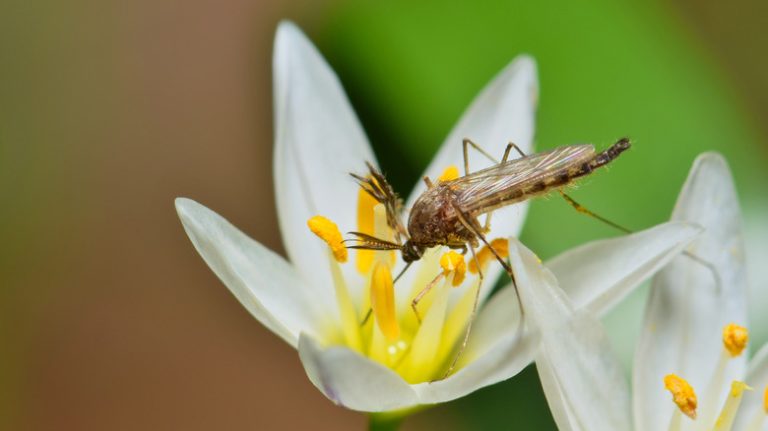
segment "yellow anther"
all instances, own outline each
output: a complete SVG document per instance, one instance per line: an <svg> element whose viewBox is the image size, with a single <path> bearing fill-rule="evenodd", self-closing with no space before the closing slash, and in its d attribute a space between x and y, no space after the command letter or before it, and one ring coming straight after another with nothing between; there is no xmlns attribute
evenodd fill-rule
<svg viewBox="0 0 768 431"><path fill-rule="evenodd" d="M724 327L723 332L723 343L725 348L732 357L737 357L743 352L748 343L749 335L747 328L731 323Z"/></svg>
<svg viewBox="0 0 768 431"><path fill-rule="evenodd" d="M394 289L392 277L389 267L387 265L377 262L374 267L372 275L370 296L371 302L371 307L378 327L384 336L390 341L394 341L398 339L400 334L400 330L396 316L394 294Z"/></svg>
<svg viewBox="0 0 768 431"><path fill-rule="evenodd" d="M454 165L449 165L438 178L438 181L443 182L450 181L459 178L459 172L458 168Z"/></svg>
<svg viewBox="0 0 768 431"><path fill-rule="evenodd" d="M505 258L509 255L509 249L508 240L503 238L498 238L491 241L490 245L500 257ZM484 268L489 261L495 257L490 249L486 245L478 252L476 256L481 268ZM474 259L471 259L468 267L470 273L476 274L478 271L477 265Z"/></svg>
<svg viewBox="0 0 768 431"><path fill-rule="evenodd" d="M342 236L336 224L330 220L322 216L316 215L318 216L311 217L307 222L309 229L328 244L332 251L334 256L337 261L343 263L347 261L348 255L347 249L344 245Z"/></svg>
<svg viewBox="0 0 768 431"><path fill-rule="evenodd" d="M443 269L445 277L446 276L453 272L452 286L459 286L464 280L466 272L466 266L464 258L462 255L454 251L450 251L442 255L440 260L440 264Z"/></svg>
<svg viewBox="0 0 768 431"><path fill-rule="evenodd" d="M692 419L696 419L697 398L693 389L689 383L684 379L674 374L670 374L664 377L665 388L671 392L675 403L683 413Z"/></svg>
<svg viewBox="0 0 768 431"><path fill-rule="evenodd" d="M375 215L374 208L378 203L374 198L361 187L358 192L357 217L357 231L370 235L375 235ZM371 267L375 254L375 250L367 250L359 249L356 253L356 268L360 273L367 274Z"/></svg>

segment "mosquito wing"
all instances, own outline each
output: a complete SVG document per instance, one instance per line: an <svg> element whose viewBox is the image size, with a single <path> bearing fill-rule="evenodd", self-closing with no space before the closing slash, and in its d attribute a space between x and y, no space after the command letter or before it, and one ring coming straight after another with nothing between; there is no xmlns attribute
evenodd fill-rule
<svg viewBox="0 0 768 431"><path fill-rule="evenodd" d="M594 145L589 144L579 144L560 147L547 151L530 155L487 168L456 179L445 184L455 191L456 203L467 212L480 214L526 199L534 194L543 192L557 184L562 186L569 181L563 177L571 170L592 159L595 155Z"/></svg>

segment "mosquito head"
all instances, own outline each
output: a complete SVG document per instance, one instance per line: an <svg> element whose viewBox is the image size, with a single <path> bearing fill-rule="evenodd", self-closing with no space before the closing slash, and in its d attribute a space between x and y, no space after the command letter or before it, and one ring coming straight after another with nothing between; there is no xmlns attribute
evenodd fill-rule
<svg viewBox="0 0 768 431"><path fill-rule="evenodd" d="M411 240L407 240L403 245L401 249L402 257L406 263L410 263L414 261L419 260L422 256L424 252L424 248L414 244Z"/></svg>

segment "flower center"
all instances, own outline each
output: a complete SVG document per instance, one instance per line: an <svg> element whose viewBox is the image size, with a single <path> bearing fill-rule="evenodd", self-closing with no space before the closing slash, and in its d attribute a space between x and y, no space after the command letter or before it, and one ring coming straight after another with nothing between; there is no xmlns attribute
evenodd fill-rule
<svg viewBox="0 0 768 431"><path fill-rule="evenodd" d="M477 263L471 259L468 266L464 255L451 251L441 255L438 250L427 250L421 260L409 270L415 273L394 285L392 274L396 261L396 252L389 250L356 250L353 258L359 278L342 275L341 264L348 261L341 234L335 223L321 216L314 216L308 222L309 229L328 245L329 259L340 318L340 326L332 329L324 342L331 345L344 345L394 370L410 383L426 382L441 377L453 359L457 344L462 338L471 315L476 291L480 286L479 277L467 277L467 269L473 274L477 273ZM358 196L357 217L357 228L359 232L389 241L395 237L393 230L389 227L385 208L361 188ZM491 250L484 248L476 254L482 270L494 258ZM506 240L498 239L491 242L498 255L506 256L509 248ZM458 169L450 166L438 180L445 181L458 177ZM361 286L362 295L358 298L350 294L349 286ZM464 286L459 292L453 288ZM458 368L464 364L459 360Z"/></svg>

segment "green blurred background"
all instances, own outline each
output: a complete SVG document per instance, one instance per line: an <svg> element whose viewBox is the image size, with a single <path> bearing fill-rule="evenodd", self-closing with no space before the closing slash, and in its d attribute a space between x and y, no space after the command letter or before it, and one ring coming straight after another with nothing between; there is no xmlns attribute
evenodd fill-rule
<svg viewBox="0 0 768 431"><path fill-rule="evenodd" d="M696 153L713 149L727 155L742 199L748 245L750 267L753 346L768 340L768 268L768 217L766 119L768 112L768 57L759 53L767 43L768 5L757 0L584 2L326 1L163 0L38 2L4 0L0 22L0 232L0 429L62 430L215 429L362 429L366 418L333 406L307 381L295 352L251 319L195 254L176 218L171 200L180 195L201 201L268 246L281 252L271 184L271 46L276 24L282 18L294 19L313 39L339 75L386 171L399 190L408 190L465 107L494 74L519 53L529 53L538 60L541 92L536 138L539 150L577 141L606 145L627 134L637 145L611 169L583 183L573 195L599 213L638 230L666 219ZM406 423L407 429L554 429L533 368L518 377L417 415ZM610 229L576 213L558 198L534 202L522 239L544 258L587 240L615 235ZM604 320L617 349L629 367L646 291L642 288Z"/></svg>

